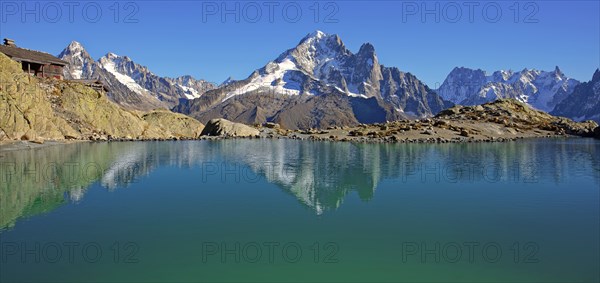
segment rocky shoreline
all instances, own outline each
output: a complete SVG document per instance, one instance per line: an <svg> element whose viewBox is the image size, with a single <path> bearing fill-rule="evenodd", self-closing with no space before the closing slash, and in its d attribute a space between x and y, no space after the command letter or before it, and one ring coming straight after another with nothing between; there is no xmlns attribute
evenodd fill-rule
<svg viewBox="0 0 600 283"><path fill-rule="evenodd" d="M178 137L148 138L114 137L101 133L80 141L106 142L215 140L230 139L288 139L314 141L375 143L462 143L507 142L530 138L567 138L571 137L600 138L600 127L594 121L577 122L564 118L554 116L534 110L523 104L514 100L498 100L498 101L482 105L469 107L457 106L443 111L435 117L417 120L404 120L375 124L361 124L357 126L337 126L324 129L294 130L283 129L280 125L273 123L250 126L221 119L210 120L197 137ZM32 148L24 142L15 148ZM57 144L61 141L55 141L50 144ZM0 144L0 149L7 146Z"/></svg>
<svg viewBox="0 0 600 283"><path fill-rule="evenodd" d="M469 107L457 106L443 111L433 118L417 120L405 120L376 124L363 124L353 127L329 127L325 129L295 130L282 129L278 124L268 123L260 126L256 126L260 133L250 137L278 139L282 138L319 141L366 142L415 143L461 143L484 142L504 142L527 138L580 137L593 137L600 138L600 127L594 121L576 122L565 118L552 116L546 113L532 109L523 103L510 99L504 99L482 105ZM238 135L226 133L219 138L233 138ZM215 139L210 136L201 136L200 139Z"/></svg>

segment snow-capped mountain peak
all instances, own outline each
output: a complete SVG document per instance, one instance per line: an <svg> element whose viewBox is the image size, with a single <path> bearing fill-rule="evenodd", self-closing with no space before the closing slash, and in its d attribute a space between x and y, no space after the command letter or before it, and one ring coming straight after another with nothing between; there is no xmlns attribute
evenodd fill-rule
<svg viewBox="0 0 600 283"><path fill-rule="evenodd" d="M328 35L319 30L315 30L314 32L308 34L305 38L313 38L320 39L327 36Z"/></svg>
<svg viewBox="0 0 600 283"><path fill-rule="evenodd" d="M356 56L347 49L339 36L335 34L327 34L321 31L315 31L305 36L295 47L284 52L275 60L270 62L249 77L250 83L242 88L229 92L223 100L228 99L239 94L260 90L264 90L291 95L308 94L318 94L318 91L304 88L305 84L311 81L320 83L327 86L332 87L351 96L364 96L364 93L360 93L358 86L354 86L350 82L360 79L353 77L365 72L355 72L351 69L356 67L357 57L361 59L361 54L371 51L372 57L364 60L364 64L368 64L372 68L377 61L374 57L374 48L370 45L364 45Z"/></svg>
<svg viewBox="0 0 600 283"><path fill-rule="evenodd" d="M64 70L66 77L76 79L81 79L88 76L91 76L93 72L93 68L92 64L94 61L85 49L82 44L76 41L72 41L58 56L60 58L70 63L69 65L65 66Z"/></svg>
<svg viewBox="0 0 600 283"><path fill-rule="evenodd" d="M297 46L281 54L275 62L280 64L286 61L290 61L295 64L295 69L303 71L312 76L318 77L324 68L328 68L331 66L336 67L348 56L352 53L348 51L338 35L333 34L329 35L320 31L316 31L303 38Z"/></svg>
<svg viewBox="0 0 600 283"><path fill-rule="evenodd" d="M321 96L338 95L355 98L374 99L398 113L421 117L434 114L450 104L442 99L414 76L403 72L395 68L388 68L380 65L373 45L369 43L363 44L356 54L348 50L338 35L316 31L303 37L296 46L282 53L274 60L254 72L245 80L236 81L221 85L217 91L211 93L211 100L226 104L231 98L248 95L252 97L272 94L292 96ZM253 110L249 117L256 117L259 110ZM189 105L185 105L181 109L187 110ZM208 106L198 106L202 109ZM397 114L388 114L392 117Z"/></svg>
<svg viewBox="0 0 600 283"><path fill-rule="evenodd" d="M121 83L126 86L132 91L138 94L142 95L147 93L147 90L134 80L133 76L140 76L140 73L137 71L140 69L137 64L129 64L133 62L127 59L129 58L119 56L113 53L109 53L100 59L99 63L101 67L110 73Z"/></svg>
<svg viewBox="0 0 600 283"><path fill-rule="evenodd" d="M82 44L76 41L72 41L68 46L66 49L67 50L71 52L71 54L82 52L86 52L85 49Z"/></svg>

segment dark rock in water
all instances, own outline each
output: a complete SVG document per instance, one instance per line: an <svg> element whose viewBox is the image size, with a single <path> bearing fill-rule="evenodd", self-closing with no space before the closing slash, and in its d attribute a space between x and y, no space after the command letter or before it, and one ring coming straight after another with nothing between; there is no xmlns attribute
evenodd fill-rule
<svg viewBox="0 0 600 283"><path fill-rule="evenodd" d="M594 136L596 139L600 139L600 126L598 127L596 127L594 131Z"/></svg>

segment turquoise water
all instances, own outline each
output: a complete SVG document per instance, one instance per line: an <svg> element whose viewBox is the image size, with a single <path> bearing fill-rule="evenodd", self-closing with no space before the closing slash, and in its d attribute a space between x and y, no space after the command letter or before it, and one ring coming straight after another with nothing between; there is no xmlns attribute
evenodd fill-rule
<svg viewBox="0 0 600 283"><path fill-rule="evenodd" d="M244 140L118 143L89 143L55 146L40 149L0 153L0 281L73 282L158 282L260 282L303 281L328 282L599 282L600 170L600 142L588 139L546 139L492 144L412 145L332 143L283 140Z"/></svg>

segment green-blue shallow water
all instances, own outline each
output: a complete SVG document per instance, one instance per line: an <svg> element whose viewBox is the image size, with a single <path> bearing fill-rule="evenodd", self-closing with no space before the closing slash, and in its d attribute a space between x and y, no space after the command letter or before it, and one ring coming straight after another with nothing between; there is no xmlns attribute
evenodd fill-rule
<svg viewBox="0 0 600 283"><path fill-rule="evenodd" d="M0 281L73 282L158 282L265 282L300 281L331 282L598 282L600 265L599 228L600 224L600 142L589 139L542 139L490 144L366 144L315 142L283 140L235 140L179 142L89 143L54 146L40 149L0 153Z"/></svg>

